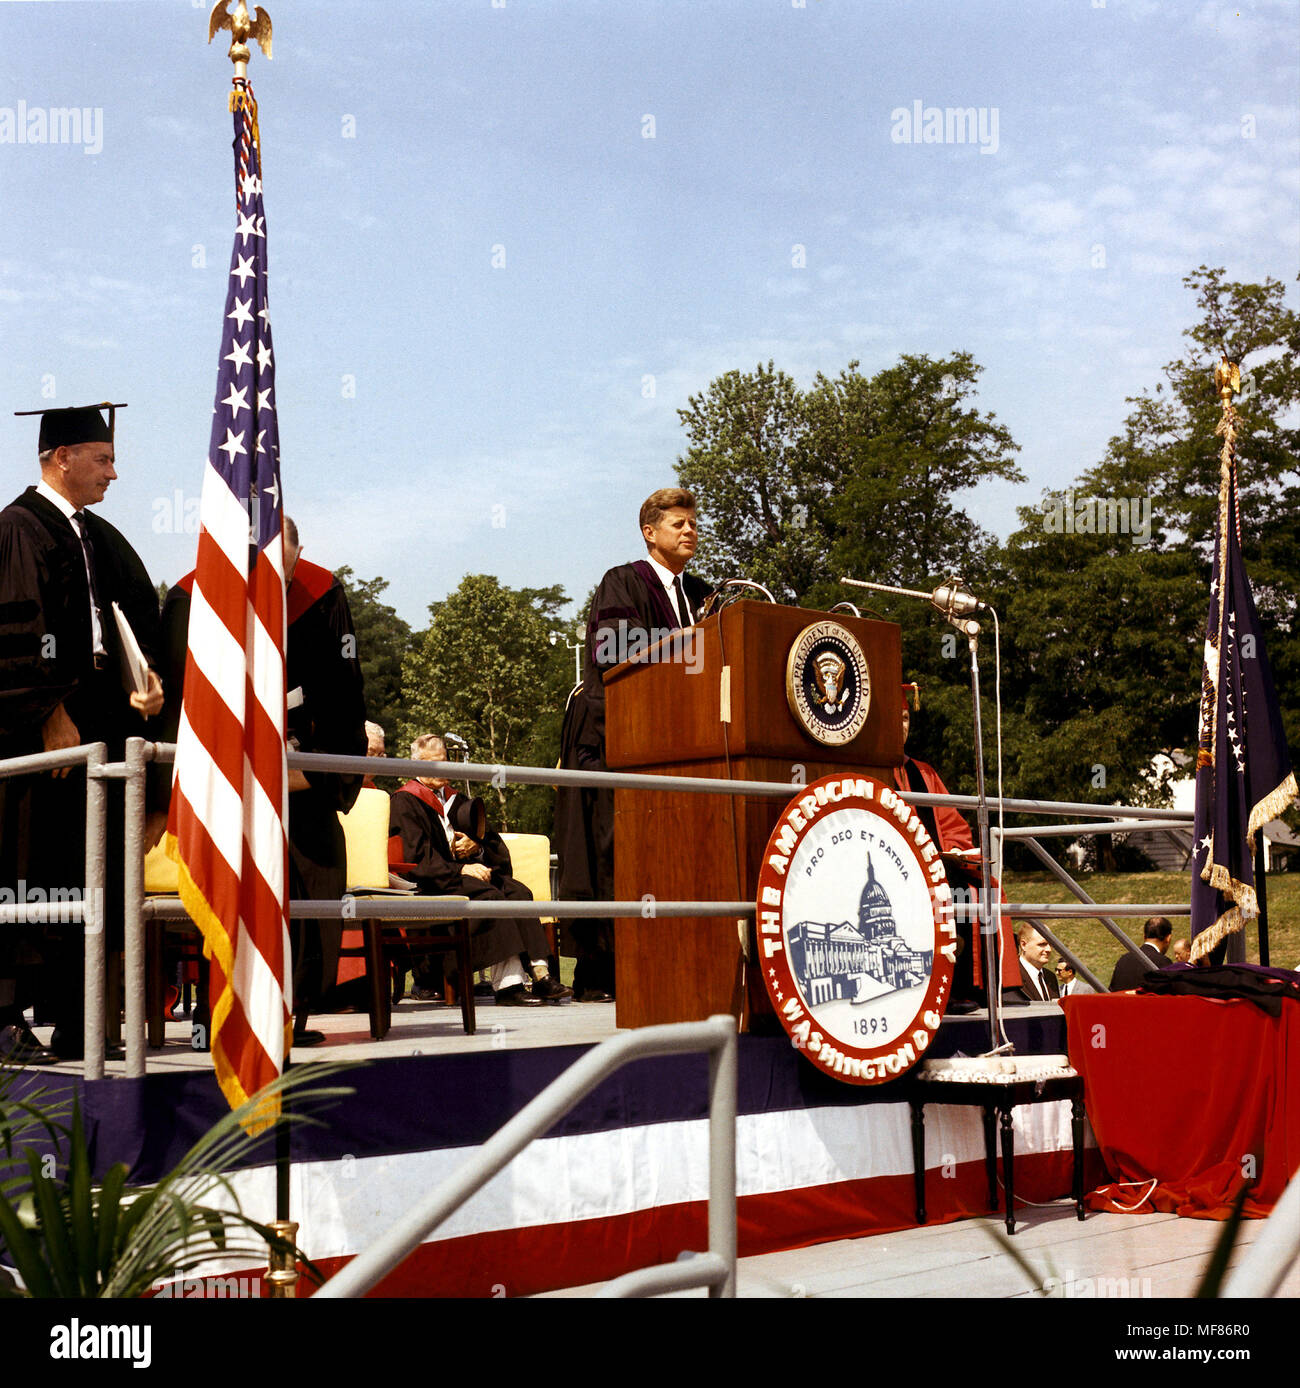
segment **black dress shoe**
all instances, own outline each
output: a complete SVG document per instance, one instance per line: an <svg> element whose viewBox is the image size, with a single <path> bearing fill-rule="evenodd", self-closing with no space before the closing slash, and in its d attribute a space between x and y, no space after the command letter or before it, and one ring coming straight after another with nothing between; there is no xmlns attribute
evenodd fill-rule
<svg viewBox="0 0 1300 1388"><path fill-rule="evenodd" d="M614 995L603 990L593 988L589 988L578 994L576 1000L581 1003L611 1003L615 1001Z"/></svg>
<svg viewBox="0 0 1300 1388"><path fill-rule="evenodd" d="M548 975L543 978L534 982L532 992L534 997L546 1003L558 1004L571 1000L573 996L572 989L564 985L557 979Z"/></svg>
<svg viewBox="0 0 1300 1388"><path fill-rule="evenodd" d="M60 1058L49 1049L41 1044L25 1024L11 1024L0 1029L0 1063L15 1066L36 1066L54 1064Z"/></svg>
<svg viewBox="0 0 1300 1388"><path fill-rule="evenodd" d="M56 1027L51 1036L50 1049L60 1061L84 1061L84 1041L81 1032L66 1032ZM121 1060L124 1056L123 1046L114 1043L106 1043L104 1060Z"/></svg>
<svg viewBox="0 0 1300 1388"><path fill-rule="evenodd" d="M522 1006L527 1007L542 1006L542 999L531 995L522 984L516 984L495 992L495 1001L498 1006Z"/></svg>
<svg viewBox="0 0 1300 1388"><path fill-rule="evenodd" d="M323 1044L327 1039L325 1034L317 1030L305 1029L300 1031L295 1030L292 1043L293 1047L314 1047Z"/></svg>

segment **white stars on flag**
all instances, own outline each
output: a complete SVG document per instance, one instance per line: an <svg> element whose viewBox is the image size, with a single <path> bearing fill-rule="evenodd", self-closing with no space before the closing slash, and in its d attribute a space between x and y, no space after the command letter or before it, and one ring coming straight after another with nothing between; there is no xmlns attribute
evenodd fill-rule
<svg viewBox="0 0 1300 1388"><path fill-rule="evenodd" d="M224 355L223 360L231 362L236 372L241 371L246 366L251 366L250 343L243 343L236 339L232 343L232 351Z"/></svg>
<svg viewBox="0 0 1300 1388"><path fill-rule="evenodd" d="M246 247L249 236L264 237L264 232L257 226L255 217L240 213L239 225L235 234L242 238L242 244Z"/></svg>
<svg viewBox="0 0 1300 1388"><path fill-rule="evenodd" d="M217 446L219 450L227 452L229 462L233 463L236 455L247 455L247 450L244 444L244 431L237 436L227 427L225 441Z"/></svg>

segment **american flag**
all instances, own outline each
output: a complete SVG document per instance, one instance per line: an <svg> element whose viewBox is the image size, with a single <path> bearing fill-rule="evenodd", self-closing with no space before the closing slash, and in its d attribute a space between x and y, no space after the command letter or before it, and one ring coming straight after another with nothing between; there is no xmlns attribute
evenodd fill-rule
<svg viewBox="0 0 1300 1388"><path fill-rule="evenodd" d="M292 1002L289 979L285 652L286 615L281 532L282 512L257 108L250 86L237 78L233 98L238 215L223 323L214 416L200 505L201 524L192 594L187 661L168 830L168 853L178 862L182 900L202 932L211 967L211 1049L218 1082L232 1107L242 1104L280 1074L291 1043ZM262 1127L274 1117L279 1105L269 1100L251 1127Z"/></svg>
<svg viewBox="0 0 1300 1388"><path fill-rule="evenodd" d="M1241 553L1236 461L1233 445L1235 418L1229 405L1219 431L1226 434L1221 464L1220 500L1203 671L1199 742L1196 769L1191 903L1192 959L1198 960L1260 913L1254 858L1256 834L1291 803L1297 791L1257 612Z"/></svg>

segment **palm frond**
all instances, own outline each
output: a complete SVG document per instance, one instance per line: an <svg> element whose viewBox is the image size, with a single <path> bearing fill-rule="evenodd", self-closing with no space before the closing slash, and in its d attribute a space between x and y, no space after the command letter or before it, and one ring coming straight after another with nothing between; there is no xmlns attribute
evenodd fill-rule
<svg viewBox="0 0 1300 1388"><path fill-rule="evenodd" d="M115 1164L97 1188L91 1180L92 1164L79 1105L72 1101L70 1130L54 1124L35 1102L7 1129L14 1147L33 1125L66 1137L66 1163L49 1175L37 1152L26 1150L25 1192L14 1200L0 1187L0 1233L29 1297L137 1297L166 1281L215 1260L266 1258L269 1246L287 1250L319 1281L321 1275L297 1247L244 1213L230 1171L266 1149L276 1127L323 1126L314 1112L354 1092L348 1088L326 1083L353 1066L334 1064L295 1067L240 1108L222 1116L157 1184L143 1189L127 1185L127 1167ZM283 1107L272 1129L251 1136L245 1125L256 1112L264 1112L268 1097ZM229 1209L209 1204L214 1197L225 1201ZM16 1292L0 1286L0 1296Z"/></svg>

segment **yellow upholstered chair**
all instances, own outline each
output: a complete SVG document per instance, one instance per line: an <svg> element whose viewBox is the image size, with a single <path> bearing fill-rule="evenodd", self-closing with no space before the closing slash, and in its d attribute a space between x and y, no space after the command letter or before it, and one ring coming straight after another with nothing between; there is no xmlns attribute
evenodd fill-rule
<svg viewBox="0 0 1300 1388"><path fill-rule="evenodd" d="M550 861L551 851L550 839L546 835L518 833L502 833L501 838L511 856L512 876L529 888L535 901L552 901ZM541 917L541 924L548 929L552 955L559 961L558 920L554 917Z"/></svg>
<svg viewBox="0 0 1300 1388"><path fill-rule="evenodd" d="M166 961L169 933L172 938L173 960L177 957L174 949L179 946L179 962L199 961L200 969L199 991L204 995L199 1002L200 1015L206 1007L207 970L197 929L190 920L167 921L150 919L146 925L146 1011L147 1043L152 1050L162 1048L165 1040L164 1008L166 988ZM161 839L144 857L144 890L147 895L174 896L179 895L179 876L177 864L165 853L164 843Z"/></svg>
<svg viewBox="0 0 1300 1388"><path fill-rule="evenodd" d="M344 831L346 846L346 877L349 890L388 888L389 882L388 849L389 827L389 794L383 790L363 787L351 811L338 815Z"/></svg>

